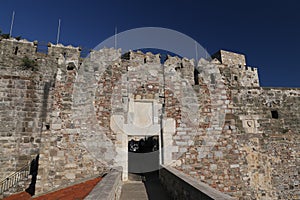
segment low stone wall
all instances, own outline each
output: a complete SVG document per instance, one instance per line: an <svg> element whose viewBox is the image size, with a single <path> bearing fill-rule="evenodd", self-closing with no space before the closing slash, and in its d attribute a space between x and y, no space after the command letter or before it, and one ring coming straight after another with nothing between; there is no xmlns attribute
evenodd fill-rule
<svg viewBox="0 0 300 200"><path fill-rule="evenodd" d="M111 170L100 182L99 182L85 199L86 200L117 200L120 198L122 183L122 178L121 180L122 174L122 169L118 168Z"/></svg>
<svg viewBox="0 0 300 200"><path fill-rule="evenodd" d="M160 170L159 177L162 185L172 197L172 199L179 200L183 199L187 200L191 199L196 200L232 200L236 199L228 195L224 194L208 185L198 181L187 175L171 167L167 166L163 166Z"/></svg>

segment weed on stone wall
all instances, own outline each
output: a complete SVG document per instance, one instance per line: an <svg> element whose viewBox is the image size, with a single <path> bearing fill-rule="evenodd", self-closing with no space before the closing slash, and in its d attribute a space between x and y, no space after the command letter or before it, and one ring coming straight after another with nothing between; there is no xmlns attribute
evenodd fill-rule
<svg viewBox="0 0 300 200"><path fill-rule="evenodd" d="M25 70L38 71L37 64L38 63L34 60L30 59L26 56L22 58L22 62L21 66L22 70Z"/></svg>

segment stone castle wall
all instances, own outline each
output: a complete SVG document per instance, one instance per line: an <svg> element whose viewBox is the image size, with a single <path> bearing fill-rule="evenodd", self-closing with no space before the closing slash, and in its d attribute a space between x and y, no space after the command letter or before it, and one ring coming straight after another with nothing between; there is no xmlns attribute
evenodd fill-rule
<svg viewBox="0 0 300 200"><path fill-rule="evenodd" d="M159 55L139 52L129 52L121 57L120 50L106 49L93 52L85 59L80 58L80 49L75 47L49 44L48 54L36 53L38 43L3 39L0 43L1 122L0 153L1 162L0 179L4 178L31 160L37 154L41 154L37 184L37 194L102 172L111 167L120 165L127 170L127 155L128 135L158 135L163 142L162 155L164 164L170 165L198 180L206 183L220 191L242 199L297 199L299 190L299 154L299 109L300 89L260 88L257 68L247 67L244 55L228 52L222 50L213 56L211 61L201 60L195 69L194 60L175 57L170 57L161 65ZM36 63L34 67L24 67L24 56Z"/></svg>
<svg viewBox="0 0 300 200"><path fill-rule="evenodd" d="M35 53L35 48L34 43L23 41L19 42L8 40L2 40L0 43L0 58L1 73L0 77L1 87L1 111L0 115L1 119L0 129L1 133L1 164L0 177L3 178L7 176L12 172L26 165L34 157L38 154L40 143L41 125L45 120L48 110L48 104L49 92L55 69L56 63L42 56L38 57ZM30 69L25 70L23 59L25 55L34 61L37 66L43 73L36 72ZM53 64L53 69L46 69Z"/></svg>
<svg viewBox="0 0 300 200"><path fill-rule="evenodd" d="M218 65L227 86L225 98L226 99L225 122L217 141L209 151L205 153L202 148L207 141L200 136L194 141L197 141L182 158L182 164L177 168L194 177L212 186L225 193L245 199L296 199L300 197L296 195L299 190L299 166L297 165L299 157L296 152L299 152L299 122L299 89L279 88L262 88L252 82L248 85L237 84L237 81L230 77L237 76L239 81L243 75L244 69L237 71L239 67L234 67L233 63L230 63L231 69L224 64L213 61ZM257 76L256 70L252 70L254 81Z"/></svg>

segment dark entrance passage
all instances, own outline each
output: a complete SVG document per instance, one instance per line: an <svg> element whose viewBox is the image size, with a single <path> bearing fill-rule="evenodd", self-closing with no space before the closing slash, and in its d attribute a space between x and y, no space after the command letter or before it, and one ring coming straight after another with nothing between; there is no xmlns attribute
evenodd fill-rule
<svg viewBox="0 0 300 200"><path fill-rule="evenodd" d="M147 196L149 200L169 200L171 199L161 185L159 179L159 140L158 136L142 137L137 136L135 137L128 137L128 177L129 181L142 181L144 184L146 190Z"/></svg>
<svg viewBox="0 0 300 200"><path fill-rule="evenodd" d="M143 137L139 136L136 136L129 138L128 147L128 165L129 181L132 176L131 174L135 174L139 175L141 174L150 172L155 171L159 169L159 149L158 136L149 136Z"/></svg>
<svg viewBox="0 0 300 200"><path fill-rule="evenodd" d="M151 136L149 137L140 137L139 139L135 139L139 137L137 137L131 138L128 143L128 150L129 152L138 153L146 153L153 152L159 150L158 137L159 136Z"/></svg>

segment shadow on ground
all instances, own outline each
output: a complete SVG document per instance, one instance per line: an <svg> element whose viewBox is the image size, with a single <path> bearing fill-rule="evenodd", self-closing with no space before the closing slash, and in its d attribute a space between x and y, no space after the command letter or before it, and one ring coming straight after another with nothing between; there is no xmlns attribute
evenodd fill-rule
<svg viewBox="0 0 300 200"><path fill-rule="evenodd" d="M167 193L166 191L162 186L159 180L159 171L155 171L151 172L145 173L143 175L143 180L149 200L171 200L171 198Z"/></svg>

